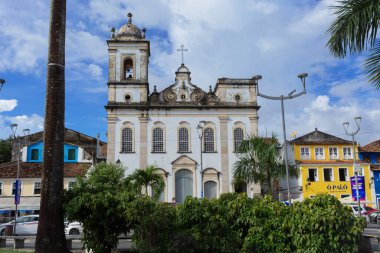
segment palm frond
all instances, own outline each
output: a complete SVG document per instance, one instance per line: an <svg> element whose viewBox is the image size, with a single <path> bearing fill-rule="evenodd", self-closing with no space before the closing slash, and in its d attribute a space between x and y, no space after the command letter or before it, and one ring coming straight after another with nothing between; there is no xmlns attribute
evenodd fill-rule
<svg viewBox="0 0 380 253"><path fill-rule="evenodd" d="M370 52L369 56L364 63L364 68L368 78L369 78L370 82L374 85L376 89L380 89L380 43L377 39L375 46L370 50Z"/></svg>
<svg viewBox="0 0 380 253"><path fill-rule="evenodd" d="M333 13L336 17L326 32L330 36L327 45L331 53L336 57L345 57L347 53L347 49L351 53L358 53L374 45L379 25L380 7L380 0L341 0L339 6L332 6L337 10Z"/></svg>

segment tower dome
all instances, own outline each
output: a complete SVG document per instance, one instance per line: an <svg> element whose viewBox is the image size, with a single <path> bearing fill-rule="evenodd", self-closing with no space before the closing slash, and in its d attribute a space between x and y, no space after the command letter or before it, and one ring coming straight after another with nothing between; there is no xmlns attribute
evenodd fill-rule
<svg viewBox="0 0 380 253"><path fill-rule="evenodd" d="M115 36L114 38L117 39L128 40L145 39L145 29L144 27L141 31L136 25L132 24L132 13L128 13L128 20L127 24L123 25L119 30Z"/></svg>

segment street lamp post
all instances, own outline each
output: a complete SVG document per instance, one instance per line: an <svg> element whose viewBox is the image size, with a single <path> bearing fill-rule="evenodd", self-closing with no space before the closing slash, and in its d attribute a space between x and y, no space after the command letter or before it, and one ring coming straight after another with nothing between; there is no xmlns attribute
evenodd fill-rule
<svg viewBox="0 0 380 253"><path fill-rule="evenodd" d="M358 186L358 170L356 167L356 158L355 145L354 136L358 133L360 129L361 117L360 118L359 116L354 118L357 128L355 131L349 132L348 133L349 126L349 122L344 122L343 125L346 134L352 137L352 142L353 152L352 150L353 158L353 165L355 177L356 196L358 205L358 212L359 216L361 216L361 212L360 201Z"/></svg>
<svg viewBox="0 0 380 253"><path fill-rule="evenodd" d="M282 122L283 136L284 140L285 160L286 171L287 181L287 193L288 197L289 205L291 205L290 186L288 159L287 147L286 138L285 122L284 107L284 100L289 99L295 98L304 94L306 94L306 78L308 75L307 73L303 73L298 75L298 78L300 78L303 86L303 91L299 93L295 94L296 90L291 91L287 96L282 95L278 97L265 95L260 93L259 91L258 80L262 79L261 75L254 76L252 80L255 80L257 84L257 95L267 99L276 100L281 100Z"/></svg>
<svg viewBox="0 0 380 253"><path fill-rule="evenodd" d="M200 121L196 129L197 129L198 134L200 142L200 172L201 184L201 188L200 197L203 198L203 151L202 147L204 131L204 126L206 122L207 121Z"/></svg>
<svg viewBox="0 0 380 253"><path fill-rule="evenodd" d="M5 82L5 80L0 78L0 92Z"/></svg>
<svg viewBox="0 0 380 253"><path fill-rule="evenodd" d="M17 170L15 190L15 220L14 229L13 233L16 234L17 221L18 215L18 205L20 202L20 193L21 187L19 178L20 176L20 157L21 151L20 140L17 136L16 138L16 133L18 125L16 124L11 124L11 126L10 126L13 133L13 137L15 141L17 138ZM30 130L28 129L24 129L23 131L24 135L29 135Z"/></svg>

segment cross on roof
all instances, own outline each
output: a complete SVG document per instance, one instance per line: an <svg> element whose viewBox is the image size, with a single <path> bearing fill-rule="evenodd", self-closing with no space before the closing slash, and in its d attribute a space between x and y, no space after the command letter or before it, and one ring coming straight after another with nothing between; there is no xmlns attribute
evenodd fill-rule
<svg viewBox="0 0 380 253"><path fill-rule="evenodd" d="M184 64L184 54L183 53L188 51L188 49L184 49L184 45L181 45L181 49L177 49L177 51L181 51L182 60L182 64Z"/></svg>

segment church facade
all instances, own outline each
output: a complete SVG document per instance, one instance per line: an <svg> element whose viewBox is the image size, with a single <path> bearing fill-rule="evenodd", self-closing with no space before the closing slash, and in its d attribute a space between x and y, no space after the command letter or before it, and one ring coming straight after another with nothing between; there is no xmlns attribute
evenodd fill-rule
<svg viewBox="0 0 380 253"><path fill-rule="evenodd" d="M149 165L157 166L165 181L165 189L160 197L162 201L182 203L186 196L214 198L223 193L238 190L247 191L249 196L260 193L260 185L250 185L242 189L235 189L233 182L233 166L237 158L236 149L243 139L250 135L257 135L258 127L257 82L252 79L221 78L206 91L194 84L188 67L182 62L175 72L173 83L162 90L150 87L148 76L149 71L150 41L145 38L145 29L141 30L132 23L132 14L128 14L128 22L117 31L113 31L112 38L107 41L109 54L108 102L105 107L107 111L108 133L107 160L112 163L120 163L127 168L126 173L130 174L136 169L142 169Z"/></svg>

